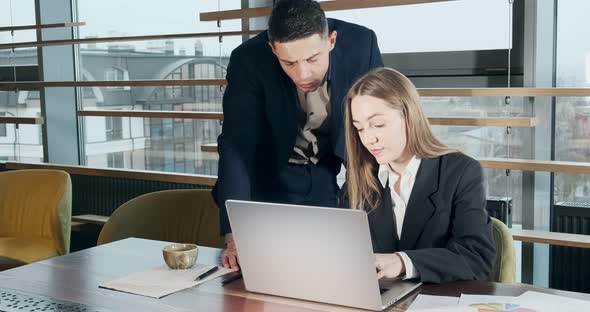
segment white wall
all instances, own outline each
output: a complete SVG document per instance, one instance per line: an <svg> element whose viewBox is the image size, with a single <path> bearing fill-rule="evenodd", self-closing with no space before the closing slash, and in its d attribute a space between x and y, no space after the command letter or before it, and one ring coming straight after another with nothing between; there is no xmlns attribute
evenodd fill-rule
<svg viewBox="0 0 590 312"><path fill-rule="evenodd" d="M97 142L106 141L106 125L104 117L84 117L84 122L86 142L89 143Z"/></svg>
<svg viewBox="0 0 590 312"><path fill-rule="evenodd" d="M19 125L19 127L16 131L16 136L18 136L18 140L17 144L42 144L40 137L41 125ZM11 117L15 116L20 117L37 117L39 114L39 107L30 107L28 108L20 106L18 108L10 107L11 108L3 107L1 112L6 112L5 117ZM6 124L6 137L0 137L0 144L14 144L15 140L15 129L16 125L12 124ZM0 156L4 156L4 154L0 154Z"/></svg>

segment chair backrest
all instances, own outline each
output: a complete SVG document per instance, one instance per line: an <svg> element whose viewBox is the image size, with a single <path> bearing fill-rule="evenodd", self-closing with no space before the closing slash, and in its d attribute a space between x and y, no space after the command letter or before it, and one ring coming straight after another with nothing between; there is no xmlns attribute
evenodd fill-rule
<svg viewBox="0 0 590 312"><path fill-rule="evenodd" d="M57 252L62 255L69 252L71 223L71 208L72 188L69 174L59 170L42 170L33 169L0 172L0 237L16 237L48 239L54 241Z"/></svg>
<svg viewBox="0 0 590 312"><path fill-rule="evenodd" d="M515 283L516 275L516 263L514 245L512 235L508 227L501 221L491 216L493 236L496 244L496 257L494 266L489 278L490 281L512 284Z"/></svg>
<svg viewBox="0 0 590 312"><path fill-rule="evenodd" d="M223 241L220 236L218 209L213 200L210 190L193 190L169 190L149 193L130 200L119 207L115 210L99 234L98 245L130 237L134 237L184 243L194 243L202 246L217 247L223 247Z"/></svg>

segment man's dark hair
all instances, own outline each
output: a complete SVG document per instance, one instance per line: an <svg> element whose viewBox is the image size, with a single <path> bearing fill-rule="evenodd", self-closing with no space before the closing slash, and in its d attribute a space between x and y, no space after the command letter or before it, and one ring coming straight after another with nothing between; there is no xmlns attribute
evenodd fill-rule
<svg viewBox="0 0 590 312"><path fill-rule="evenodd" d="M268 24L269 41L282 43L305 38L315 34L323 36L327 33L327 24L325 15L318 2L311 0L278 0L274 6Z"/></svg>

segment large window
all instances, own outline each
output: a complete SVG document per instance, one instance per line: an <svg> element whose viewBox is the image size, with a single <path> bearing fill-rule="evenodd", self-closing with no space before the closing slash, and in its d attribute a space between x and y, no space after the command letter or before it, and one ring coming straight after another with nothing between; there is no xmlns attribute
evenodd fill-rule
<svg viewBox="0 0 590 312"><path fill-rule="evenodd" d="M129 74L127 70L119 68L114 67L112 68L107 68L105 71L105 80L112 81L124 81L129 80ZM113 87L106 87L109 89L130 90L130 86L117 87L119 86L115 86Z"/></svg>
<svg viewBox="0 0 590 312"><path fill-rule="evenodd" d="M557 37L557 59L556 69L557 87L590 87L590 41L586 40L590 35L590 23L587 18L587 12L590 12L590 1L560 0L558 4ZM555 155L557 160L585 162L590 162L590 97L563 97L556 99L556 117L555 128L556 144ZM555 174L555 202L565 202L586 203L590 202L590 175Z"/></svg>
<svg viewBox="0 0 590 312"><path fill-rule="evenodd" d="M125 153L124 167L143 170L156 170L208 174L217 174L217 153L201 152L201 145L215 142L221 130L219 121L163 118L133 118L87 117L82 119L84 124L86 158L89 165L102 166L122 165L121 161L112 161L115 153ZM223 79L231 51L242 41L241 36L221 38L207 38L167 39L144 41L85 44L79 46L81 80L174 80L197 79ZM87 22L87 26L80 28L80 37L128 36L227 31L241 30L240 20L222 22L219 30L216 22L198 22L199 12L236 9L242 7L239 0L198 2L186 0L174 1L174 5L152 0L102 1L78 0L78 20ZM221 101L223 90L218 86L168 86L156 87L83 88L83 109L90 110L105 109L167 111L221 111Z"/></svg>
<svg viewBox="0 0 590 312"><path fill-rule="evenodd" d="M117 152L113 153L109 153L107 159L107 163L108 167L117 168L124 168L125 164L125 153L121 152Z"/></svg>
<svg viewBox="0 0 590 312"><path fill-rule="evenodd" d="M43 151L40 126L5 124L0 124L0 158L6 160L33 161L37 162L43 160ZM19 48L14 50L8 49L0 50L0 81L31 80L29 74L36 71L37 62L37 48ZM0 90L0 116L11 117L35 117L40 115L39 92L35 91L12 90L8 91ZM20 0L18 1L0 1L0 27L35 25L35 9L33 0ZM4 44L28 41L33 41L37 39L35 30L11 31L0 32L0 43Z"/></svg>
<svg viewBox="0 0 590 312"><path fill-rule="evenodd" d="M391 66L404 72L419 88L507 87L508 49L512 48L513 33L512 16L515 7L508 1L469 0L401 6L327 12L327 16L367 26L375 31L386 66ZM531 129L521 128L448 126L433 126L436 135L452 148L458 149L475 158L493 157L514 158L528 158L530 147L525 143L530 142L533 134ZM503 97L424 97L422 101L427 115L433 117L530 117L531 113L526 110L521 98L512 98L509 106ZM523 172L486 169L487 193L489 197L508 198L513 204L513 222L521 222ZM513 79L513 86L522 86L522 79ZM486 7L485 11L480 10L482 6Z"/></svg>
<svg viewBox="0 0 590 312"><path fill-rule="evenodd" d="M532 140L533 128L481 127L459 126L433 126L434 132L441 140L452 148L458 149L475 158L527 158L529 155L530 145L526 144ZM504 97L423 97L422 102L427 115L433 117L528 117L522 99L518 98L511 99L510 105L506 105ZM492 197L509 198L512 202L513 208L512 213L514 223L521 223L522 208L523 184L522 171L513 171L485 169L488 196ZM432 87L427 84L420 87Z"/></svg>
<svg viewBox="0 0 590 312"><path fill-rule="evenodd" d="M6 137L7 135L7 128L5 123L0 123L0 137ZM6 113L4 112L0 112L0 117L2 117L6 116Z"/></svg>
<svg viewBox="0 0 590 312"><path fill-rule="evenodd" d="M7 124L0 124L0 157L10 160L39 162L43 160L42 126L38 125L18 125L9 123ZM39 96L39 91L0 91L0 116L11 117L40 117L41 115Z"/></svg>
<svg viewBox="0 0 590 312"><path fill-rule="evenodd" d="M106 139L109 141L115 140L119 140L123 138L123 132L122 119L120 118L111 117L107 117L105 118L106 126L105 124L106 135Z"/></svg>
<svg viewBox="0 0 590 312"><path fill-rule="evenodd" d="M36 24L35 15L35 9L34 0L25 0L11 1L5 0L0 2L0 27L5 27L27 25L32 25ZM14 32L6 31L0 32L0 43L10 43L35 41L37 39L35 30L19 30ZM23 49L18 49L13 52L9 50L0 50L0 59L11 55L17 59L19 54L23 53L27 54L32 53L36 55L36 48L21 48ZM37 64L36 60L33 62L27 64Z"/></svg>

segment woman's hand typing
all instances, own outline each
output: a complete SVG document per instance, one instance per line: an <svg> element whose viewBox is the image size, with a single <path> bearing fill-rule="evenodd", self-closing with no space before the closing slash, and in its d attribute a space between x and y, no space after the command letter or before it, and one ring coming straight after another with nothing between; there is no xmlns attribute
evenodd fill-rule
<svg viewBox="0 0 590 312"><path fill-rule="evenodd" d="M393 253L391 254L375 254L375 266L377 270L377 274L379 279L384 278L393 278L401 276L405 274L405 266L401 256L397 253Z"/></svg>

